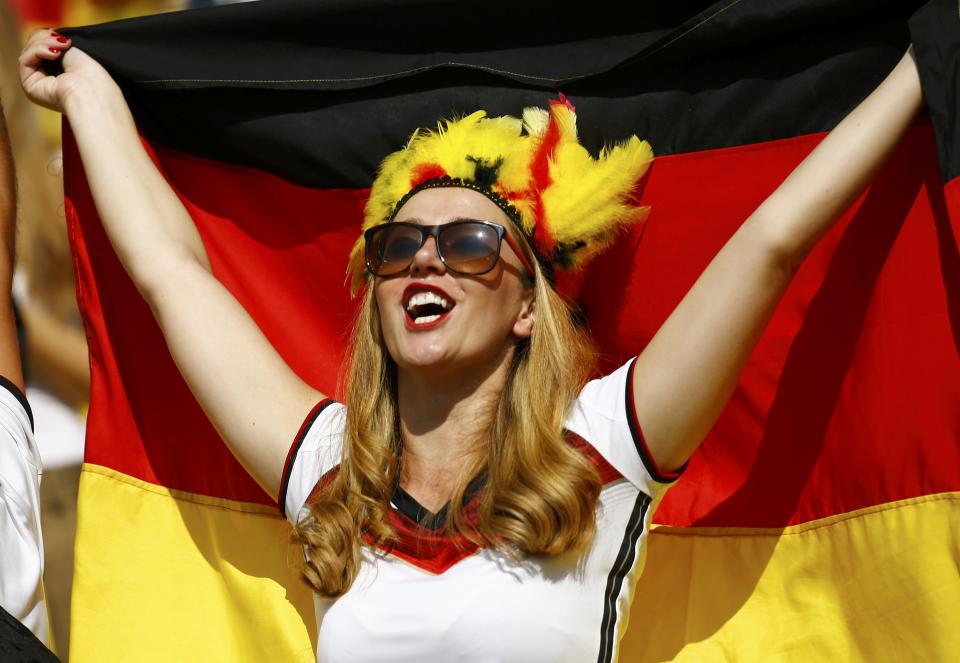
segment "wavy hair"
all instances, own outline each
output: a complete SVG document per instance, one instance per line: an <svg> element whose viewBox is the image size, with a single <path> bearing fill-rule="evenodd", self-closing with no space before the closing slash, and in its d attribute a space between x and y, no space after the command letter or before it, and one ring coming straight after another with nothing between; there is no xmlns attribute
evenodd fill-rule
<svg viewBox="0 0 960 663"><path fill-rule="evenodd" d="M487 431L486 452L460 479L447 510L446 531L482 545L515 554L554 555L585 547L594 535L596 504L602 484L594 466L564 438L564 421L593 367L594 352L586 331L575 323L570 307L547 283L535 259L535 272L533 283L536 315L531 337L515 342L510 372ZM373 288L368 286L353 329L345 388L348 404L342 458L338 471L323 487L310 507L310 516L294 530L294 540L304 545L306 560L302 575L319 594L333 599L347 592L360 570L362 545L378 546L396 538L387 518L393 489L398 480L402 448L397 401L397 369L385 346ZM463 510L468 483L483 471L487 480L480 500L476 522L466 523Z"/></svg>

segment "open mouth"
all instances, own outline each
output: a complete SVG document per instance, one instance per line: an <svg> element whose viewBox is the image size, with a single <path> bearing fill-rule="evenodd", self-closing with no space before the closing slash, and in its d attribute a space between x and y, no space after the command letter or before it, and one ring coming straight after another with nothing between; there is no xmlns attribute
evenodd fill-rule
<svg viewBox="0 0 960 663"><path fill-rule="evenodd" d="M444 320L455 305L446 293L438 288L421 284L416 284L408 287L404 293L403 303L408 326L415 328L426 328L435 326Z"/></svg>

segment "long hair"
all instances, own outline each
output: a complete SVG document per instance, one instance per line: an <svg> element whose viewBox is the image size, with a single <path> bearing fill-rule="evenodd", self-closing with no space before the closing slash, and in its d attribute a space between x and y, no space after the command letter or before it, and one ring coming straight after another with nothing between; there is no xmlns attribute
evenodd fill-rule
<svg viewBox="0 0 960 663"><path fill-rule="evenodd" d="M535 321L530 338L518 340L513 350L511 369L488 429L485 454L461 478L454 491L445 525L448 532L505 552L550 555L583 548L594 535L596 502L602 485L596 468L564 438L564 420L593 367L593 350L586 331L577 325L566 302L548 284L534 259ZM294 540L304 545L306 560L303 575L318 593L331 599L346 593L359 572L362 546L388 543L395 535L388 521L389 504L399 473L401 449L396 367L386 348L381 331L379 313L372 287L367 288L353 329L346 382L347 414L340 467L310 506L310 516L295 529ZM469 480L484 471L487 481L478 507L478 522L467 524L462 513Z"/></svg>

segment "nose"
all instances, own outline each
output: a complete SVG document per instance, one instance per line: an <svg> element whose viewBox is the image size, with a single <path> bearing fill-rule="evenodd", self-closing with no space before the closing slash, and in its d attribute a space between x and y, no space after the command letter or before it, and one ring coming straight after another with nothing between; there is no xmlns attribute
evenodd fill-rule
<svg viewBox="0 0 960 663"><path fill-rule="evenodd" d="M415 255L410 267L410 273L415 276L432 272L441 274L445 272L445 266L439 256L436 240L435 236L428 236L423 244Z"/></svg>

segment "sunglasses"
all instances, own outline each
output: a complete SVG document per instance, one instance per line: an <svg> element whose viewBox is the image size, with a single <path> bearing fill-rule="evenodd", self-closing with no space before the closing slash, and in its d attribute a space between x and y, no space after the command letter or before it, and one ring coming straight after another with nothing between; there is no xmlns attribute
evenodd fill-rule
<svg viewBox="0 0 960 663"><path fill-rule="evenodd" d="M434 238L437 255L448 270L463 275L481 275L493 270L500 256L501 241L505 240L514 251L530 275L534 273L532 267L519 246L502 225L480 220L459 220L444 224L428 226L405 222L391 222L375 226L364 232L366 269L374 276L394 276L408 270L418 252L424 245L428 237Z"/></svg>

